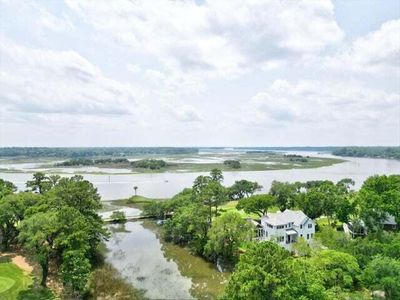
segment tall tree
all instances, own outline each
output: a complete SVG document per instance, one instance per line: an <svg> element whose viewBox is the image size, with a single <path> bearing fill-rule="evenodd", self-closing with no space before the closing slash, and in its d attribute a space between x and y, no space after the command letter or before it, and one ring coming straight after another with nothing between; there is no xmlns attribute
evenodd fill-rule
<svg viewBox="0 0 400 300"><path fill-rule="evenodd" d="M42 172L37 172L33 174L33 180L27 181L26 186L29 188L31 188L31 190L40 194L42 194L48 190L49 188L50 190L50 185L47 176Z"/></svg>
<svg viewBox="0 0 400 300"><path fill-rule="evenodd" d="M222 171L219 169L215 169L217 168L213 169L212 169L210 173L211 180L221 183L222 183L222 182L224 178Z"/></svg>
<svg viewBox="0 0 400 300"><path fill-rule="evenodd" d="M398 225L400 222L400 175L392 175L388 176L384 175L380 176L376 175L368 178L363 184L358 194L358 199L360 206L360 216L364 221L368 227L369 231L376 231L382 227L382 222L386 220L390 215L394 217Z"/></svg>
<svg viewBox="0 0 400 300"><path fill-rule="evenodd" d="M276 197L276 202L280 210L283 211L289 208L293 208L295 204L295 200L298 192L298 185L294 183L282 182L276 181L274 180L271 185L270 191L269 192L272 196Z"/></svg>
<svg viewBox="0 0 400 300"><path fill-rule="evenodd" d="M229 263L235 263L239 256L239 247L242 242L251 240L254 235L254 229L252 225L241 217L239 213L235 212L228 212L215 219L208 233L208 241L205 247L205 254L215 260L220 258Z"/></svg>
<svg viewBox="0 0 400 300"><path fill-rule="evenodd" d="M290 259L290 253L275 243L267 241L266 242L256 243L252 244L241 257L231 277L222 297L223 300L238 299L278 299L275 297L279 287L286 284L285 279L288 273L288 265L287 260Z"/></svg>
<svg viewBox="0 0 400 300"><path fill-rule="evenodd" d="M361 279L365 286L373 290L384 290L387 299L400 299L400 260L387 257L377 256L369 263L363 272Z"/></svg>
<svg viewBox="0 0 400 300"><path fill-rule="evenodd" d="M243 199L244 197L248 197L254 194L254 193L262 188L263 187L256 182L252 182L247 180L241 180L239 181L235 181L235 182L229 189L229 195L230 199L237 200Z"/></svg>
<svg viewBox="0 0 400 300"><path fill-rule="evenodd" d="M58 221L57 212L53 211L48 211L50 212L37 213L33 216L21 222L19 229L20 230L19 237L20 241L28 251L30 251L37 260L42 269L42 276L41 285L45 287L47 280L49 267L49 263L51 255L56 253L57 250L55 246L56 240L61 231L59 222Z"/></svg>
<svg viewBox="0 0 400 300"><path fill-rule="evenodd" d="M18 223L24 219L25 213L26 210L31 207L38 203L41 198L37 195L30 193L19 193L17 194L10 194L0 199L0 232L2 247L4 250L8 250L10 243L14 241L18 234L18 230L17 227Z"/></svg>
<svg viewBox="0 0 400 300"><path fill-rule="evenodd" d="M209 220L208 209L203 205L199 203L191 203L191 204L178 208L174 213L172 218L168 219L164 226L164 234L166 239L181 244L188 244L196 253L201 254L203 253L204 246L207 241L207 235L209 228Z"/></svg>
<svg viewBox="0 0 400 300"><path fill-rule="evenodd" d="M5 196L12 193L16 192L17 188L16 187L12 182L6 181L0 178L0 199Z"/></svg>
<svg viewBox="0 0 400 300"><path fill-rule="evenodd" d="M267 214L269 208L273 206L276 202L276 200L274 196L266 194L261 194L259 195L253 195L247 198L240 200L239 201L236 207L236 208L240 210L243 209L246 213L251 214L249 213L254 213L261 217Z"/></svg>

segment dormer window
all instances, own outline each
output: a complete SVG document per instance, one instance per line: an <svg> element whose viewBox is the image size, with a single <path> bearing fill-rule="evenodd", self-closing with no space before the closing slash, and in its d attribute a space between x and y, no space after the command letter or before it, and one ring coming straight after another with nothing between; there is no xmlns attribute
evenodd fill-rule
<svg viewBox="0 0 400 300"><path fill-rule="evenodd" d="M300 229L302 229L302 225L300 225Z"/></svg>

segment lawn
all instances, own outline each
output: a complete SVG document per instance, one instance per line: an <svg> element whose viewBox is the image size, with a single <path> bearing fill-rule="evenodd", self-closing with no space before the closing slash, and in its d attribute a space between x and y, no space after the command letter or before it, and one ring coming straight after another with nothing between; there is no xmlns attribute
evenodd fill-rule
<svg viewBox="0 0 400 300"><path fill-rule="evenodd" d="M33 281L31 276L18 267L13 263L3 259L0 263L0 299L17 299L18 295L20 292L29 288Z"/></svg>
<svg viewBox="0 0 400 300"><path fill-rule="evenodd" d="M142 196L137 195L131 197L127 199L114 200L109 202L111 205L118 205L131 207L140 209L142 210L144 205L151 202L156 201L163 201L168 200L170 199L160 198L149 198Z"/></svg>
<svg viewBox="0 0 400 300"><path fill-rule="evenodd" d="M33 277L29 274L21 269L16 265L6 258L0 258L0 300L12 300L16 299L25 300L34 300L38 299L43 300L50 300L55 298L53 294L50 290L35 285Z"/></svg>

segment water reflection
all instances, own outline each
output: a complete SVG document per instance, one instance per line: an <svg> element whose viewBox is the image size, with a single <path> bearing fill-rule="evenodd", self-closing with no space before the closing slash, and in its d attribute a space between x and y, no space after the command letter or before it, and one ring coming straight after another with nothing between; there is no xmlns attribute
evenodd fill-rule
<svg viewBox="0 0 400 300"><path fill-rule="evenodd" d="M145 296L151 299L193 299L190 293L192 282L190 278L181 275L179 271L178 266L174 261L166 258L162 249L162 245L154 232L143 227L141 222L127 222L123 230L120 225L110 225L110 229L114 231L111 238L106 244L107 248L111 251L107 254L106 260L112 264L130 282L137 288L145 290Z"/></svg>

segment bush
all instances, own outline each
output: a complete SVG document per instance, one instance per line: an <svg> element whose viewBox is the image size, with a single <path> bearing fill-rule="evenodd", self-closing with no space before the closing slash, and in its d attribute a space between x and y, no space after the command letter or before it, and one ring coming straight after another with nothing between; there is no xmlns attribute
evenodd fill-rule
<svg viewBox="0 0 400 300"><path fill-rule="evenodd" d="M123 223L127 221L126 216L124 212L120 211L114 211L111 216L112 222L115 223Z"/></svg>

